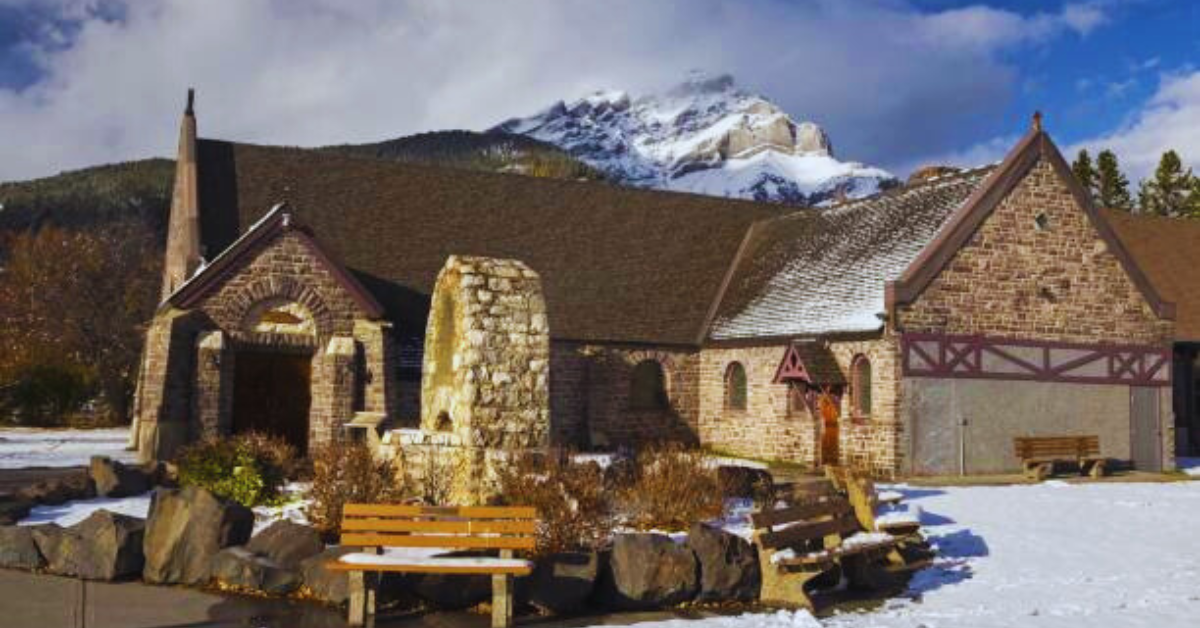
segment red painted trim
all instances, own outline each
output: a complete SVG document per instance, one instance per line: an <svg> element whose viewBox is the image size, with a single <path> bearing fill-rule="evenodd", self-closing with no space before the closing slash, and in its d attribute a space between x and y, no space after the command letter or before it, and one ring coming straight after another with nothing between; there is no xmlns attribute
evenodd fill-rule
<svg viewBox="0 0 1200 628"><path fill-rule="evenodd" d="M904 376L973 379L984 379L1154 386L1171 386L1171 349L1141 345L1091 344L987 337L979 335L948 335L932 333L906 333L901 335L901 363ZM1006 360L1007 365L1022 368L1025 372L989 371L984 369L982 358L984 351ZM1013 347L1041 349L1042 365L1036 365L1005 350ZM1052 367L1050 359L1053 350L1083 351L1087 353ZM1106 364L1106 375L1073 375L1072 371L1101 360ZM934 359L918 343L932 343L938 344L938 359ZM924 362L916 366L910 358L916 353ZM1160 380L1164 366L1168 371Z"/></svg>

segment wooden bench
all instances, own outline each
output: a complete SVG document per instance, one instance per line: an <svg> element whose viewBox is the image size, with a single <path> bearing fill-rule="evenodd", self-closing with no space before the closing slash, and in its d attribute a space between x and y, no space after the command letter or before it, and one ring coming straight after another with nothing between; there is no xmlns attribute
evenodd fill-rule
<svg viewBox="0 0 1200 628"><path fill-rule="evenodd" d="M1040 482L1052 474L1055 463L1070 463L1077 464L1081 474L1088 474L1094 478L1103 477L1108 461L1100 455L1099 437L1095 435L1085 436L1054 436L1020 437L1014 438L1015 455L1021 462L1025 476Z"/></svg>
<svg viewBox="0 0 1200 628"><path fill-rule="evenodd" d="M340 545L361 547L362 551L344 555L326 565L331 569L350 572L349 624L353 626L364 625L368 615L374 615L377 580L381 572L492 575L492 628L508 628L513 622L513 577L527 575L532 572L532 562L512 557L514 550L532 550L536 542L536 509L527 507L437 507L373 504L346 504L343 509ZM435 548L449 551L474 550L498 551L499 556L452 556L380 553L381 548Z"/></svg>
<svg viewBox="0 0 1200 628"><path fill-rule="evenodd" d="M870 587L876 586L875 563L887 555L897 543L893 537L876 534L857 536L860 528L851 504L843 497L821 497L807 502L753 514L754 542L758 548L762 579L760 599L764 604L792 608L812 608L812 602L804 588L807 583L839 566L853 585Z"/></svg>

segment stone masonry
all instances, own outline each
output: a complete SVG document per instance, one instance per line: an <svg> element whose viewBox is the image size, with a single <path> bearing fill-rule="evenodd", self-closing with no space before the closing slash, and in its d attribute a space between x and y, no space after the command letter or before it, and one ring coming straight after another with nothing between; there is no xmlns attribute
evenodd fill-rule
<svg viewBox="0 0 1200 628"><path fill-rule="evenodd" d="M549 338L545 306L538 274L517 260L450 256L438 277L432 297L432 307L427 327L422 386L422 430L427 432L450 431L457 435L466 446L488 448L516 449L547 446L549 431Z"/></svg>

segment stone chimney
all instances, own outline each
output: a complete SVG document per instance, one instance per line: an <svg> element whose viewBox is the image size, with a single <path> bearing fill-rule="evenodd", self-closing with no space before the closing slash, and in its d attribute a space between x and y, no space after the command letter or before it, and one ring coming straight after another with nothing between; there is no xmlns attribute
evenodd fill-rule
<svg viewBox="0 0 1200 628"><path fill-rule="evenodd" d="M199 268L202 253L201 244L197 170L197 126L193 108L194 100L194 89L188 89L187 104L181 122L172 201L170 211L162 290L163 301L184 283Z"/></svg>

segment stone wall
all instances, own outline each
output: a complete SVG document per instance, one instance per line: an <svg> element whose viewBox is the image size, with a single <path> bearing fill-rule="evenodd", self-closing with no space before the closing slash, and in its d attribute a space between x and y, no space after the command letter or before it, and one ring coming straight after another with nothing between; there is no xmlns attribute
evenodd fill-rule
<svg viewBox="0 0 1200 628"><path fill-rule="evenodd" d="M892 478L900 471L907 446L907 432L904 428L899 410L901 373L897 338L889 335L878 339L831 342L830 349L850 384L842 398L841 415L839 426L839 446L840 464L866 472L877 477ZM851 367L855 358L861 355L869 361L871 369L871 413L866 416L854 416L852 402L856 393L851 375Z"/></svg>
<svg viewBox="0 0 1200 628"><path fill-rule="evenodd" d="M606 448L664 442L695 444L699 443L699 352L692 350L615 345L587 345L578 349L588 361L586 392L588 439L592 446ZM659 364L663 370L667 407L661 410L634 409L630 401L633 371L636 365L649 359Z"/></svg>
<svg viewBox="0 0 1200 628"><path fill-rule="evenodd" d="M550 347L544 299L538 274L517 260L451 256L440 272L432 296L432 305L426 332L422 386L421 427L425 432L451 431L470 447L510 449L546 446L549 434L549 375Z"/></svg>
<svg viewBox="0 0 1200 628"><path fill-rule="evenodd" d="M991 336L1062 341L1162 345L1173 337L1173 323L1158 318L1048 162L1041 159L914 302L897 307L895 329L960 334L984 333ZM1044 213L1047 227L1041 229L1034 221Z"/></svg>
<svg viewBox="0 0 1200 628"><path fill-rule="evenodd" d="M804 403L789 404L789 384L773 382L775 373L788 345L776 343L757 346L706 348L701 352L699 372L700 422L700 440L703 446L734 455L762 459L787 461L812 466L817 465L817 450L820 427ZM726 373L733 362L739 362L745 369L747 384L746 408L742 410L729 408L726 403Z"/></svg>

